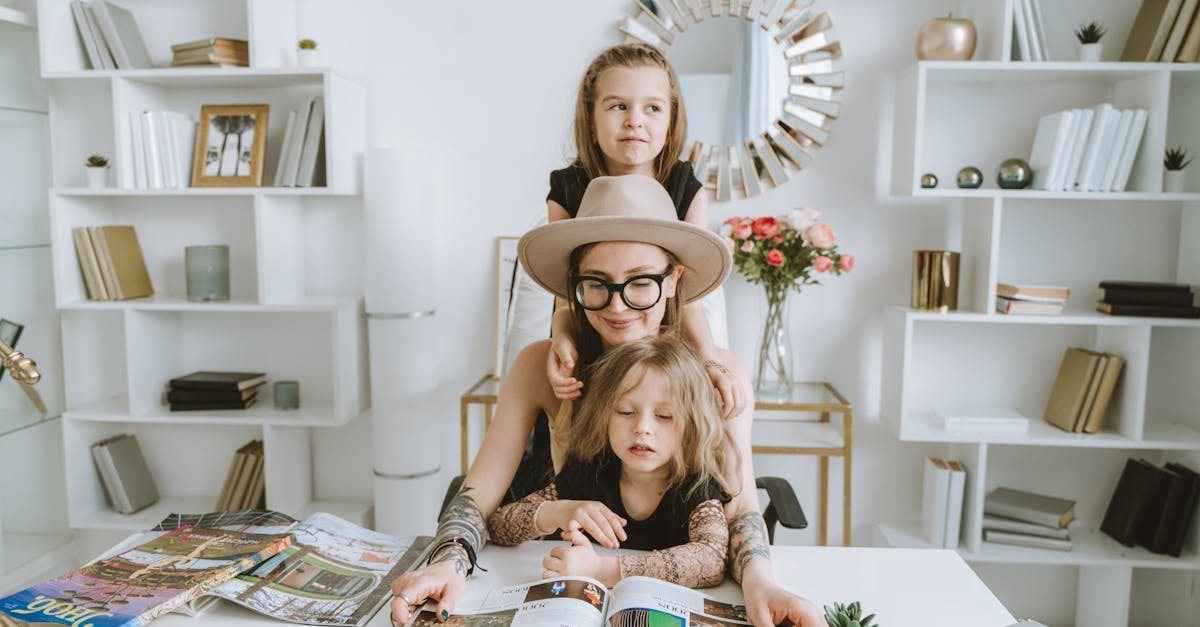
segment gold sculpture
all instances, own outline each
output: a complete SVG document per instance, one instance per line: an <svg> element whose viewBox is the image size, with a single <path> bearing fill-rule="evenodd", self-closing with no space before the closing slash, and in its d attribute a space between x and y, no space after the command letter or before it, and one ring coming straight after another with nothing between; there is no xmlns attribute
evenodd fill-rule
<svg viewBox="0 0 1200 627"><path fill-rule="evenodd" d="M13 348L0 339L0 355L3 359L3 367L9 371L13 379L19 384L36 407L43 415L47 414L47 409L41 397L32 387L42 379L34 360Z"/></svg>

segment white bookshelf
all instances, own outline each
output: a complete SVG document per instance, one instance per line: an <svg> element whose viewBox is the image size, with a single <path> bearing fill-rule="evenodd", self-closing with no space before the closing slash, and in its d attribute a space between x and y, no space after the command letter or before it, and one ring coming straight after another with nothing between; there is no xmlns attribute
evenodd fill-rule
<svg viewBox="0 0 1200 627"><path fill-rule="evenodd" d="M883 419L901 441L939 444L942 454L964 461L968 471L959 553L970 562L1078 566L1077 624L1127 626L1134 569L1200 571L1200 521L1194 522L1180 559L1120 545L1097 530L1127 457L1200 465L1200 320L1108 316L1095 311L1101 279L1127 279L1200 284L1200 177L1194 165L1183 194L1161 193L1163 148L1181 144L1200 154L1200 64L1116 63L1139 2L1040 2L1047 31L1067 37L1083 16L1107 23L1104 62L1078 63L1066 42L1052 42L1049 62L1012 62L1004 15L1009 3L969 2L981 42L973 62L919 62L897 75L891 181L896 194L944 204L947 226L944 241L928 247L962 251L958 311L945 314L890 306L885 313ZM994 179L1000 162L1011 157L1028 158L1039 117L1061 110L1103 103L1149 110L1148 122L1126 191L1109 193L999 189ZM1100 434L1067 434L1041 420L1064 349L1071 345L1117 353L1127 360ZM983 495L1001 485L1072 498L1077 502L1078 520L1071 525L1072 552L1013 547L981 542ZM1008 316L994 312L996 282L1066 285L1072 293L1062 316ZM935 417L940 410L1008 407L1031 419L1027 434L948 433ZM926 546L917 521L893 520L876 526L875 541L893 546ZM957 189L954 174L969 164L985 173L980 189ZM920 176L930 171L939 178L938 188L921 189Z"/></svg>
<svg viewBox="0 0 1200 627"><path fill-rule="evenodd" d="M90 70L66 0L38 0L42 77L49 83L51 164L49 236L54 282L53 299L60 315L67 387L62 424L69 525L81 531L130 531L146 527L172 512L210 512L236 449L251 439L263 439L267 507L295 515L327 510L359 524L371 524L370 503L345 502L317 493L314 478L314 444L323 430L345 426L362 414L366 404L365 334L360 293L329 288L327 279L346 263L330 253L321 227L340 213L361 208L361 155L365 146L365 94L362 84L331 67L294 67L297 3L290 0L117 0L134 15L155 67L135 70ZM134 189L130 113L162 109L198 115L202 104L267 104L269 108L263 188ZM135 226L155 294L152 298L112 302L88 301L70 233L73 227L125 223ZM137 514L123 516L111 509L91 461L90 444L119 432L137 435L162 500ZM171 412L162 399L168 379L199 369L267 372L256 406L238 411ZM324 187L272 188L289 112L315 96L324 100ZM183 257L186 245L227 244L230 248L230 301L200 303L187 301ZM215 36L248 39L251 65L245 68L169 68L171 44ZM95 152L112 156L112 188L87 189L81 159ZM286 379L300 381L301 408L284 411L274 409L270 382Z"/></svg>

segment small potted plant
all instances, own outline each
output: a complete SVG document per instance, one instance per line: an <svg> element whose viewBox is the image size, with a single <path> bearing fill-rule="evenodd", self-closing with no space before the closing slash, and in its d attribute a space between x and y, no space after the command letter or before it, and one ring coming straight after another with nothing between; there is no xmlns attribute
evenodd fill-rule
<svg viewBox="0 0 1200 627"><path fill-rule="evenodd" d="M826 621L830 627L878 627L873 621L875 614L863 617L860 603L856 601L847 605L835 602L833 607L824 606L825 616Z"/></svg>
<svg viewBox="0 0 1200 627"><path fill-rule="evenodd" d="M299 40L297 53L298 57L298 65L305 67L309 67L316 66L318 61L317 41L309 38L304 38Z"/></svg>
<svg viewBox="0 0 1200 627"><path fill-rule="evenodd" d="M85 161L88 186L91 188L103 188L107 186L107 171L109 167L109 161L105 156L98 154L89 155Z"/></svg>
<svg viewBox="0 0 1200 627"><path fill-rule="evenodd" d="M1163 191L1169 193L1181 193L1184 187L1186 166L1190 163L1191 158L1182 146L1166 148L1163 163L1165 168L1163 186Z"/></svg>
<svg viewBox="0 0 1200 627"><path fill-rule="evenodd" d="M1096 20L1078 26L1074 33L1079 42L1078 47L1078 54L1080 62L1099 62L1101 55L1102 45L1100 41L1107 31L1104 25Z"/></svg>

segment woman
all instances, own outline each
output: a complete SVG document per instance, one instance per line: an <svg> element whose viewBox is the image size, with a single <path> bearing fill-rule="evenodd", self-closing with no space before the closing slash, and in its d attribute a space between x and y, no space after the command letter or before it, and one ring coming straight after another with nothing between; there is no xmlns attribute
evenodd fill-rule
<svg viewBox="0 0 1200 627"><path fill-rule="evenodd" d="M555 295L569 300L575 317L579 374L608 348L656 334L679 323L679 306L703 296L721 283L728 274L732 260L724 241L713 233L678 220L670 196L653 178L637 175L594 178L587 188L576 219L555 222L529 231L519 243L520 262L532 278ZM506 495L539 416L554 416L554 422L568 420L549 382L545 366L549 349L549 340L528 345L517 357L502 386L492 424L460 490L440 519L435 548L426 567L405 575L393 583L392 617L402 624L419 602L428 597L438 602L437 614L447 620L475 566L475 551L482 546L486 518L494 512ZM729 573L742 584L748 615L756 626L775 625L787 619L802 627L826 627L818 607L776 585L770 563L766 531L754 489L742 491L724 507L729 524ZM728 472L732 484L754 486L749 434L752 415L746 410L726 423L743 463ZM624 535L619 518L606 508L595 508L577 517L584 531L603 546L616 547ZM746 394L750 394L749 376L740 360L726 350L723 355ZM538 472L521 472L536 475L531 484L539 488L555 469L542 458ZM562 449L549 437L555 462ZM509 498L525 496L519 490Z"/></svg>

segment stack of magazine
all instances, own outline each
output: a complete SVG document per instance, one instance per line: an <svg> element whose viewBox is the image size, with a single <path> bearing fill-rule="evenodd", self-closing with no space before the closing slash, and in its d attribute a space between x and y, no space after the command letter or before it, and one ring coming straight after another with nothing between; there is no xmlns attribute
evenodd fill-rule
<svg viewBox="0 0 1200 627"><path fill-rule="evenodd" d="M1068 527L1075 517L1075 502L1071 500L1004 487L998 487L986 496L984 505L983 538L985 542L1069 551L1072 547Z"/></svg>

